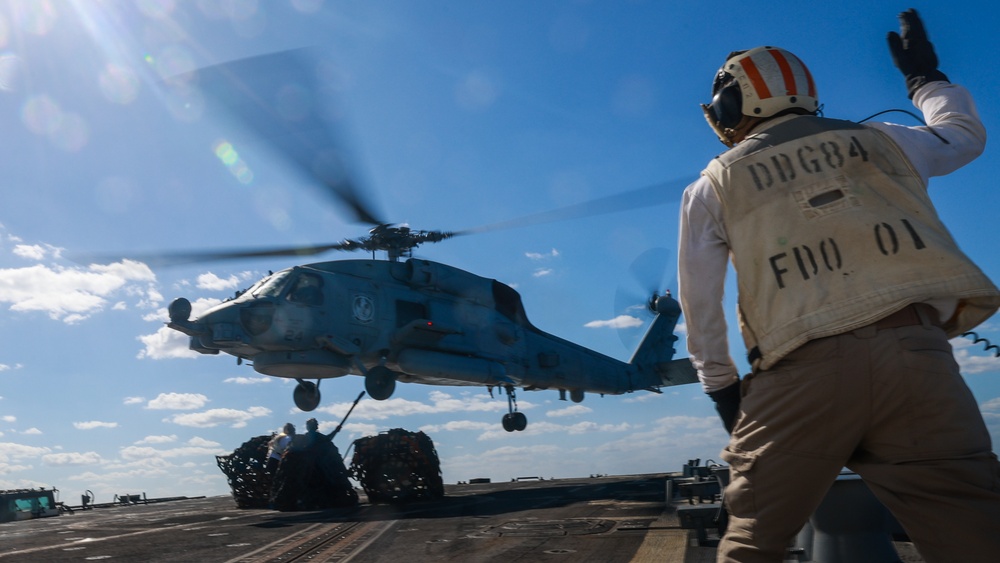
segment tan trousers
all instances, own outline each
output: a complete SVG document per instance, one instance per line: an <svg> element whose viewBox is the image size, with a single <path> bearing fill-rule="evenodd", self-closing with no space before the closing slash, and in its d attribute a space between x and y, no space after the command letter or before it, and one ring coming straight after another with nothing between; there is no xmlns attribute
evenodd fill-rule
<svg viewBox="0 0 1000 563"><path fill-rule="evenodd" d="M718 550L718 562L781 562L786 548L821 501L843 466L857 472L877 497L895 515L927 562L1000 561L1000 464L992 452L990 438L976 402L961 375L944 332L921 315L922 324L878 330L875 325L807 343L768 370L747 377L743 382L741 412L730 443L721 456L731 465L731 482L724 493L731 520Z"/></svg>

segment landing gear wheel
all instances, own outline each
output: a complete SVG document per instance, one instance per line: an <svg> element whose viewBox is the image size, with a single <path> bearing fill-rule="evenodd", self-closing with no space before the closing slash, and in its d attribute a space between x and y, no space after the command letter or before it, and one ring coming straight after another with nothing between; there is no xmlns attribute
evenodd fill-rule
<svg viewBox="0 0 1000 563"><path fill-rule="evenodd" d="M522 431L526 429L527 424L527 420L526 416L521 412L510 413L512 414L514 430L518 431Z"/></svg>
<svg viewBox="0 0 1000 563"><path fill-rule="evenodd" d="M389 369L383 366L377 366L369 370L365 377L365 387L366 391L370 397L376 400L384 400L389 398L393 393L396 385L395 374Z"/></svg>
<svg viewBox="0 0 1000 563"><path fill-rule="evenodd" d="M504 389L508 396L508 404L509 412L502 417L502 425L505 431L509 432L518 431L522 431L526 428L527 422L526 416L522 413L516 410L517 408L515 389L512 385L507 385Z"/></svg>
<svg viewBox="0 0 1000 563"><path fill-rule="evenodd" d="M300 380L293 392L293 399L297 408L305 412L313 411L320 404L321 396L317 384L307 381Z"/></svg>
<svg viewBox="0 0 1000 563"><path fill-rule="evenodd" d="M510 432L514 432L515 430L513 417L513 413L509 413L502 416L502 425L505 431Z"/></svg>
<svg viewBox="0 0 1000 563"><path fill-rule="evenodd" d="M510 432L525 430L527 423L526 416L520 412L513 412L504 415L502 418L502 425L505 431Z"/></svg>

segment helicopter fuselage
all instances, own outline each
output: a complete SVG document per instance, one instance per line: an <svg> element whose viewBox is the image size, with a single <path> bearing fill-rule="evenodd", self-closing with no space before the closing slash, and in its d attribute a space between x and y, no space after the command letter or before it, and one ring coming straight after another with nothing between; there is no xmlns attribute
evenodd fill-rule
<svg viewBox="0 0 1000 563"><path fill-rule="evenodd" d="M191 321L185 299L172 303L170 327L190 335L190 348L205 354L227 353L249 362L262 374L299 380L332 378L352 374L365 375L368 392L375 398L388 398L396 381L437 385L464 385L528 389L557 389L579 402L585 393L616 394L688 381L666 381L663 363L670 363L674 349L663 350L651 365L623 362L539 330L527 320L519 293L505 284L446 265L421 259L410 259L404 262L372 260L341 260L299 266L270 275L236 297L218 305ZM670 326L669 346L678 309Z"/></svg>

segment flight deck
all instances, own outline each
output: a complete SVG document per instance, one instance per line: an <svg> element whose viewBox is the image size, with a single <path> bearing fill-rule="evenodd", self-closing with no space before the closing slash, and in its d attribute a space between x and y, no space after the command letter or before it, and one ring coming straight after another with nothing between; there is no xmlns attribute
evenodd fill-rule
<svg viewBox="0 0 1000 563"><path fill-rule="evenodd" d="M238 509L231 495L82 510L60 516L0 524L0 561L115 561L255 563L296 561L373 563L385 561L455 561L498 562L523 561L584 562L654 562L698 563L715 561L714 529L683 528L677 511L709 504L694 488L685 493L676 484L682 481L678 474L648 474L546 480L524 479L507 482L446 485L444 498L400 504L370 504L361 492L361 504L355 508L305 512L281 512L264 509ZM909 543L896 542L895 547L904 563L922 562Z"/></svg>

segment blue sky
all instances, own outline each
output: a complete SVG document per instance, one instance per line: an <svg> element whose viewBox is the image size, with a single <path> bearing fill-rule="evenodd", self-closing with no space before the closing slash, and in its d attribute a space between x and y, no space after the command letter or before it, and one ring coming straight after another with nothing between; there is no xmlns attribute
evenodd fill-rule
<svg viewBox="0 0 1000 563"><path fill-rule="evenodd" d="M521 292L529 319L543 330L624 360L638 336L613 329L616 292L631 283L629 269L637 257L651 248L675 249L679 193L722 148L700 114L715 71L729 51L769 43L792 50L811 67L827 116L858 120L885 109L913 109L885 46L885 33L897 27L895 13L910 6L868 3L741 2L700 8L655 1L439 2L148 0L134 2L27 0L0 3L0 128L5 136L0 185L0 488L55 486L71 504L87 489L103 501L125 492L157 496L226 494L230 491L212 456L230 452L247 439L311 417L292 407L292 383L260 375L231 357L187 357L185 338L164 328L168 302L181 295L200 305L221 301L267 273L296 264L286 258L163 268L117 262L100 265L73 262L65 256L93 251L128 253L330 242L366 233L321 199L295 170L225 116L174 100L159 87L161 78L239 58L313 45L334 53L340 87L336 100L361 182L386 218L419 229L463 230L664 182L662 196L619 213L462 237L418 250L417 255L511 284ZM427 431L439 449L446 481L536 475L554 477L675 470L688 458L715 458L727 439L709 400L694 386L568 403L552 392L520 392L519 404L530 420L527 432L508 434L499 425L507 401L482 389L400 385L390 401L362 401L336 442L342 451L356 438L395 427ZM996 99L1000 78L981 63L992 48L1000 9L991 3L916 2L948 76L973 90L988 131L1000 130ZM998 150L992 143L981 158L953 175L932 180L932 198L963 249L995 280L1000 279L1000 258L995 250ZM957 353L994 436L1000 438L1000 360L967 339L956 339ZM357 376L323 381L323 403L314 415L331 430L364 385ZM220 139L232 143L254 177L242 184L213 153ZM977 332L1000 343L1000 325L994 317ZM733 357L742 357L739 335L732 333ZM892 114L892 121L914 123L908 115Z"/></svg>

